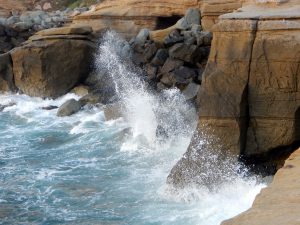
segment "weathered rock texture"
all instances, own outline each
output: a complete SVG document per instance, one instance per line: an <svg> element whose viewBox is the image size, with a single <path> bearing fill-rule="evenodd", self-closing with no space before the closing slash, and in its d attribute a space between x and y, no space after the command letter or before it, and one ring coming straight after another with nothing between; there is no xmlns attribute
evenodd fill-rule
<svg viewBox="0 0 300 225"><path fill-rule="evenodd" d="M14 49L11 52L13 64L14 78L16 86L23 92L31 96L48 97L52 97L54 98L64 94L74 87L78 83L86 78L90 70L90 66L92 65L92 59L95 48L95 43L89 39L87 34L91 32L91 28L87 27L79 27L75 28L55 28L39 33L31 38L26 45Z"/></svg>
<svg viewBox="0 0 300 225"><path fill-rule="evenodd" d="M267 188L263 189L259 195L256 198L251 208L245 212L229 220L223 222L222 225L283 225L296 225L300 224L299 210L300 206L299 195L300 197L300 181L299 177L300 171L300 149L298 149L285 161L284 167L279 170L274 177L273 181Z"/></svg>
<svg viewBox="0 0 300 225"><path fill-rule="evenodd" d="M250 4L232 14L221 16L222 20L213 28L214 35L212 47L207 66L202 79L202 85L198 94L198 103L200 107L198 130L208 136L212 136L216 141L210 145L211 149L233 156L240 156L257 161L270 160L271 155L285 153L285 148L297 144L300 140L299 94L300 62L300 3L296 0L273 6L268 4L256 5ZM168 181L181 185L184 178L178 179L183 170L189 167L191 160L198 165L198 170L202 171L200 159L192 156L191 145L184 158L173 169Z"/></svg>
<svg viewBox="0 0 300 225"><path fill-rule="evenodd" d="M94 30L100 32L107 29L113 29L124 35L125 37L130 38L137 34L142 28L147 28L151 30L167 28L176 23L178 19L183 16L188 8L196 8L201 9L202 15L202 25L205 30L210 30L213 24L215 24L219 15L230 12L242 6L243 0L187 0L183 1L165 0L155 0L151 1L143 0L112 0L110 1L106 0L96 6L95 9L82 14L74 18L73 23L78 24L87 24L93 27Z"/></svg>

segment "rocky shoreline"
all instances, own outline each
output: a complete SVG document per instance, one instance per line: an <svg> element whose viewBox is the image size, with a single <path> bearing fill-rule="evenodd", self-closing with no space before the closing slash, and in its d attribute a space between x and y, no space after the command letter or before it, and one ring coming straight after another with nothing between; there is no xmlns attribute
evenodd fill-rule
<svg viewBox="0 0 300 225"><path fill-rule="evenodd" d="M106 1L97 5L91 10L78 14L66 11L50 13L39 11L25 13L0 20L0 44L0 68L0 90L23 93L46 98L55 98L67 93L77 86L75 90L85 94L79 101L69 100L58 109L58 116L68 116L78 112L85 104L114 103L106 96L108 92L93 86L93 76L92 59L97 47L97 38L110 28L115 29L129 41L129 46L124 46L124 54L132 54L133 63L145 71L147 83L157 92L174 86L180 89L188 101L196 102L199 112L198 126L189 148L183 157L173 168L167 182L180 188L192 183L198 185L207 184L198 175L205 169L201 160L205 157L202 150L208 148L217 155L216 168L223 165L221 162L228 158L238 159L266 174L275 174L290 154L296 150L300 143L299 120L299 110L300 106L298 84L300 73L300 6L297 0L258 3L254 1L216 1L208 3L207 1L189 1L178 7L169 1L154 1L155 11L148 10L141 15L141 9L147 8L148 3L125 0L120 5L113 1ZM255 202L254 208L239 218L254 218L257 212ZM199 144L198 140L204 134L212 139L207 146ZM281 169L278 174L285 170L283 177L291 177L289 170ZM116 105L112 105L107 111L118 111ZM262 200L261 205L271 205L268 201ZM165 13L167 5L171 14ZM289 168L288 160L283 168ZM229 221L223 224L236 224ZM46 110L54 109L50 106ZM130 6L137 4L136 8Z"/></svg>

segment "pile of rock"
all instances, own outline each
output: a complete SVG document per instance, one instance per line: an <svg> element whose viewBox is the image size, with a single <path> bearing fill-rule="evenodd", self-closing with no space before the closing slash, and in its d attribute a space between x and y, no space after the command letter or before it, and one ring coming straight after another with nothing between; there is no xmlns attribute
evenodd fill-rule
<svg viewBox="0 0 300 225"><path fill-rule="evenodd" d="M191 89L191 86L197 89L201 82L203 72L209 55L212 36L211 32L203 31L200 24L200 13L199 9L189 9L184 17L179 20L175 25L164 30L150 31L146 29L142 29L137 36L130 41L130 44L133 50L133 59L134 63L145 68L149 80L153 81L157 89L160 90L172 87L176 87L183 91L187 89ZM195 89L194 91L192 98L196 96L197 91Z"/></svg>
<svg viewBox="0 0 300 225"><path fill-rule="evenodd" d="M71 16L77 15L90 9L84 6L83 8L77 8L73 10L67 9L63 11L58 10L54 12L48 12L40 10L36 11L26 11L20 14L17 12L13 11L11 17L0 17L0 53L6 52L13 48L18 46L29 38L33 34L38 31L42 30L56 27L60 27L68 21Z"/></svg>

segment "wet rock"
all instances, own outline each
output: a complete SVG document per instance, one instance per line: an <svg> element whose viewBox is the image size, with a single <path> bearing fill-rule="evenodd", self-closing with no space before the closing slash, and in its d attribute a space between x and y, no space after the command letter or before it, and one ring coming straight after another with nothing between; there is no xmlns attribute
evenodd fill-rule
<svg viewBox="0 0 300 225"><path fill-rule="evenodd" d="M187 86L182 92L186 100L190 100L195 99L199 90L200 86L200 85L193 82L192 82L187 85Z"/></svg>
<svg viewBox="0 0 300 225"><path fill-rule="evenodd" d="M168 89L168 87L162 83L160 82L158 82L157 85L157 89L158 91L162 91Z"/></svg>
<svg viewBox="0 0 300 225"><path fill-rule="evenodd" d="M50 105L49 106L41 107L41 109L46 110L53 110L58 108L58 106Z"/></svg>
<svg viewBox="0 0 300 225"><path fill-rule="evenodd" d="M10 103L3 105L0 104L0 112L2 112L5 108L10 107L16 105L16 103L14 102L10 102Z"/></svg>
<svg viewBox="0 0 300 225"><path fill-rule="evenodd" d="M147 64L145 70L146 68L146 72L148 76L148 77L150 80L156 78L157 73L158 71L158 67L150 65L151 64Z"/></svg>
<svg viewBox="0 0 300 225"><path fill-rule="evenodd" d="M169 53L170 57L175 58L173 59L178 59L182 60L186 62L193 63L195 57L196 49L197 51L197 46L195 45L188 45L181 43L177 43L179 44L176 44L169 49Z"/></svg>
<svg viewBox="0 0 300 225"><path fill-rule="evenodd" d="M103 97L99 94L95 93L92 93L88 94L79 99L80 104L83 105L89 104L94 105L99 103L103 103Z"/></svg>
<svg viewBox="0 0 300 225"><path fill-rule="evenodd" d="M11 56L9 53L4 53L6 54L0 54L0 91L5 91L5 92L9 91L13 92L17 91L17 89L14 82L14 76L12 67L12 63Z"/></svg>
<svg viewBox="0 0 300 225"><path fill-rule="evenodd" d="M119 118L123 116L123 104L119 102L116 102L116 103L105 105L103 108L104 113L106 121L107 120L114 120Z"/></svg>
<svg viewBox="0 0 300 225"><path fill-rule="evenodd" d="M153 59L152 58L151 64L155 66L162 66L165 62L168 57L168 53L167 49L159 49L156 53Z"/></svg>
<svg viewBox="0 0 300 225"><path fill-rule="evenodd" d="M80 102L75 100L76 99L70 99L60 106L57 112L57 116L60 117L70 116L70 115L74 114L80 110L82 106Z"/></svg>

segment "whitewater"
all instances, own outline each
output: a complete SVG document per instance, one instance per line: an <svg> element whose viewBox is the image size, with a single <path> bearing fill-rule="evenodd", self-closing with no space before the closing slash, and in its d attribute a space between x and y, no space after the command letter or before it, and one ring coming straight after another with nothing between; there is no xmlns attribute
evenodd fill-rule
<svg viewBox="0 0 300 225"><path fill-rule="evenodd" d="M56 117L57 109L47 111L41 108L51 105L59 106L69 99L80 99L74 94L68 94L55 100L36 98L18 94L0 94L0 104L4 105L14 103L4 109L0 114L0 224L116 224L141 225L146 224L183 225L215 225L248 209L261 189L266 186L266 182L256 176L236 176L212 190L202 187L189 186L185 189L177 190L166 184L166 179L170 171L186 150L196 127L197 115L194 106L186 102L178 89L172 89L158 93L152 90L144 80L143 71L133 66L130 62L129 45L112 32L108 32L102 40L95 58L96 71L99 75L99 82L105 80L111 83L118 100L122 103L122 117L107 121L101 107L90 106L69 117Z"/></svg>

